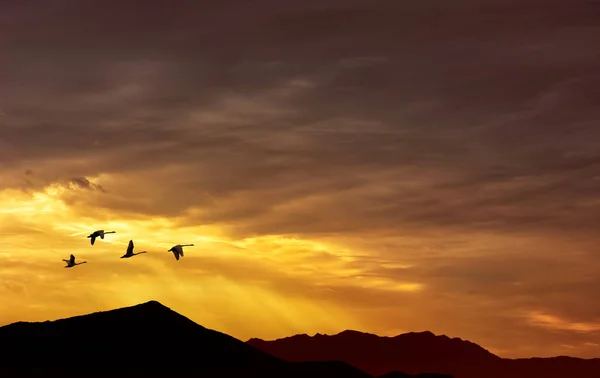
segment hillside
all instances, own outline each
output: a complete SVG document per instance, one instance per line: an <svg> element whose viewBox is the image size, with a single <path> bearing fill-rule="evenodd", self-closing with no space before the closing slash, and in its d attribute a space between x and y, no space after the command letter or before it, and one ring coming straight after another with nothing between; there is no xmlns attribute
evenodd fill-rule
<svg viewBox="0 0 600 378"><path fill-rule="evenodd" d="M348 330L335 335L298 335L271 341L256 339L247 340L248 344L273 355L290 361L337 360L344 361L377 377L393 371L401 371L412 374L423 372L433 372L453 375L456 378L529 378L533 377L554 378L600 378L600 359L587 360L567 357L520 359L504 359L491 353L477 344L457 338L450 338L444 335L437 336L430 332L409 333L391 337L383 337L371 334Z"/></svg>
<svg viewBox="0 0 600 378"><path fill-rule="evenodd" d="M333 376L368 378L367 374L340 362L293 364L283 361L225 334L205 328L155 301L151 301L140 305L53 321L34 323L19 322L0 328L0 376L29 376L126 377L151 375L156 376L200 376L206 374L212 377L245 376L259 377L274 376L302 376L306 374L326 377Z"/></svg>
<svg viewBox="0 0 600 378"><path fill-rule="evenodd" d="M372 378L369 374L340 361L288 362L266 353L228 335L201 326L155 301L151 301L135 306L52 321L31 323L25 322L14 323L0 328L0 376L4 378L19 377L171 377L273 377Z"/></svg>

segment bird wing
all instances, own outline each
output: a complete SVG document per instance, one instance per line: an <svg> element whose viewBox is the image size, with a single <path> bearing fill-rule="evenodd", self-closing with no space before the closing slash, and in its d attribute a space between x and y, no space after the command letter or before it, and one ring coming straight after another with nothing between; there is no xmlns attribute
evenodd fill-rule
<svg viewBox="0 0 600 378"><path fill-rule="evenodd" d="M184 256L184 253L182 245L181 247L180 245L178 250L181 256Z"/></svg>
<svg viewBox="0 0 600 378"><path fill-rule="evenodd" d="M90 241L92 246L93 245L94 245L96 238L96 236L94 235L92 235Z"/></svg>
<svg viewBox="0 0 600 378"><path fill-rule="evenodd" d="M102 238L100 239L104 239L104 230L99 230L97 231L98 235Z"/></svg>
<svg viewBox="0 0 600 378"><path fill-rule="evenodd" d="M75 256L72 254L71 253L69 263L72 264L75 262Z"/></svg>
<svg viewBox="0 0 600 378"><path fill-rule="evenodd" d="M130 240L128 245L126 254L129 255L133 254L134 246L134 244L132 240Z"/></svg>
<svg viewBox="0 0 600 378"><path fill-rule="evenodd" d="M178 252L175 248L173 251L173 252L176 259L177 260L179 260L180 257Z"/></svg>

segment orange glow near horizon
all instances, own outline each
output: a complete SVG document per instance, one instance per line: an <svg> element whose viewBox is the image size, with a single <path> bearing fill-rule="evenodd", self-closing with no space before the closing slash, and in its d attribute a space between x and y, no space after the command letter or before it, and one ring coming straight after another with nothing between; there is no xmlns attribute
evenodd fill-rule
<svg viewBox="0 0 600 378"><path fill-rule="evenodd" d="M0 254L5 310L0 316L0 323L5 324L20 320L39 321L131 305L153 299L158 300L205 326L226 332L242 339L256 336L255 330L260 329L259 336L269 338L310 331L319 332L335 332L344 328L362 328L360 322L332 303L314 302L307 294L286 292L285 282L301 287L304 279L316 279L319 286L334 282L342 275L354 273L332 260L319 272L302 264L303 256L312 252L325 253L328 246L313 242L274 236L229 240L220 236L218 228L195 227L182 229L166 218L120 219L118 214L103 213L102 218L110 217L111 221L97 221L91 209L72 209L61 200L61 187L51 187L31 195L9 190L0 192L2 248ZM177 243L194 243L195 247L187 247L185 257L178 263L167 250ZM135 241L136 251L147 250L148 254L125 260L120 259L130 238ZM95 229L116 230L116 234L108 235L91 247L87 234ZM62 260L71 253L90 264L64 270ZM397 285L390 290L416 291L421 287L416 284ZM365 280L366 285L380 285L379 280ZM287 271L286 264L293 264L298 268ZM283 286L278 288L277 279L284 280ZM295 255L296 247L300 247L303 253ZM78 215L89 210L89 216Z"/></svg>
<svg viewBox="0 0 600 378"><path fill-rule="evenodd" d="M429 329L442 333L452 329L450 314L444 323L426 323L438 309L420 319L420 314L395 303L387 303L374 308L361 302L370 302L369 297L401 295L409 304L422 303L425 309L435 293L428 290L427 283L380 276L370 273L368 267L357 263L369 251L361 250L360 243L350 249L351 239L334 243L286 236L268 235L236 239L229 237L217 225L184 227L184 214L179 218L133 216L83 205L70 205L63 198L69 195L86 195L85 191L54 185L30 194L14 190L0 191L0 231L3 241L0 253L0 268L3 284L0 288L5 304L0 320L3 325L17 321L42 321L132 305L154 299L207 327L221 331L243 340L253 337L273 339L300 333L336 333L348 328L386 335ZM526 314L527 322L533 326L582 332L597 330L596 325L572 322L534 311ZM145 250L150 253L125 260L120 259L130 238L134 240L137 251ZM91 246L86 234L97 229L117 231ZM173 244L195 244L185 250L186 254L179 262L167 251ZM90 263L71 269L64 269L62 259L71 254ZM414 262L379 262L381 269L415 269ZM484 344L489 349L510 356L511 351Z"/></svg>

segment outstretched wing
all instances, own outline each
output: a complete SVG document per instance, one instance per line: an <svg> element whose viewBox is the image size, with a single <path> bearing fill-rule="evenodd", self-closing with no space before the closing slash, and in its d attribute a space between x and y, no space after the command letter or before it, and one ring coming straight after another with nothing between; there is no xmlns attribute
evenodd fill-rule
<svg viewBox="0 0 600 378"><path fill-rule="evenodd" d="M177 261L178 259L179 261L180 256L178 251L176 250L178 249L173 248L173 253Z"/></svg>
<svg viewBox="0 0 600 378"><path fill-rule="evenodd" d="M104 239L104 230L99 230L97 231L98 235L102 238L100 239Z"/></svg>
<svg viewBox="0 0 600 378"><path fill-rule="evenodd" d="M71 253L69 263L72 264L74 264L75 260L75 256L72 254Z"/></svg>
<svg viewBox="0 0 600 378"><path fill-rule="evenodd" d="M134 246L134 244L132 240L130 240L127 248L126 254L129 255L133 254Z"/></svg>
<svg viewBox="0 0 600 378"><path fill-rule="evenodd" d="M95 232L94 234L92 234L90 239L91 245L94 245L96 238Z"/></svg>
<svg viewBox="0 0 600 378"><path fill-rule="evenodd" d="M181 246L177 246L179 247L178 250L178 251L181 256L185 256L184 255L183 247Z"/></svg>

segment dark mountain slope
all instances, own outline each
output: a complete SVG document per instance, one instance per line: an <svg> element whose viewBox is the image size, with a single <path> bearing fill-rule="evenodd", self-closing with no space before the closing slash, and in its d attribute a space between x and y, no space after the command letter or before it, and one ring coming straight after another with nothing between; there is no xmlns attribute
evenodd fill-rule
<svg viewBox="0 0 600 378"><path fill-rule="evenodd" d="M600 359L587 360L567 357L523 359L503 359L475 344L461 339L444 336L437 336L430 332L409 333L391 337L385 337L354 331L345 331L335 335L298 335L272 341L266 341L258 339L250 339L247 343L275 356L291 361L338 360L346 362L375 376L380 376L389 372L398 371L414 374L426 372L433 372L452 375L456 378L529 378L533 377L548 378L600 378ZM401 377L400 373L393 373Z"/></svg>
<svg viewBox="0 0 600 378"><path fill-rule="evenodd" d="M0 328L0 377L46 376L109 377L136 377L140 376L167 377L199 376L208 377L299 377L303 376L326 377L367 378L371 376L342 362L290 363L272 356L225 334L205 328L155 301L135 306L53 321L34 323L19 322Z"/></svg>
<svg viewBox="0 0 600 378"><path fill-rule="evenodd" d="M430 332L414 333L405 334L394 337L380 337L376 335L354 331L346 331L331 336L318 334L313 337L306 335L298 335L272 341L265 341L258 339L251 339L247 343L275 356L291 361L306 361L332 359L344 361L374 375L379 375L394 371L401 371L413 374L428 372L434 372L445 373L462 371L463 366L486 365L491 365L501 359L475 344L459 339L452 339L445 336L436 336Z"/></svg>

